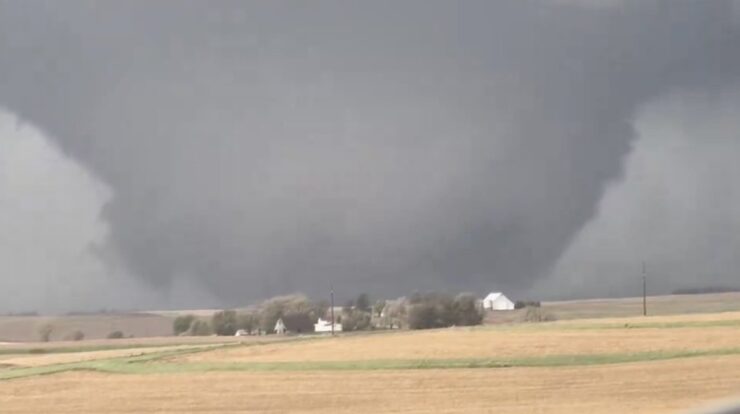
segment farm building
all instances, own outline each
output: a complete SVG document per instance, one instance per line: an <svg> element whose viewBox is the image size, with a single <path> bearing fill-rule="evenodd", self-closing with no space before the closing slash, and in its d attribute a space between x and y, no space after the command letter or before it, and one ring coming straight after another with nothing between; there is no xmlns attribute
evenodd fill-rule
<svg viewBox="0 0 740 414"><path fill-rule="evenodd" d="M274 330L276 334L281 335L285 334L287 330L282 318L281 318L277 320Z"/></svg>
<svg viewBox="0 0 740 414"><path fill-rule="evenodd" d="M515 309L515 304L510 300L501 292L490 292L483 300L483 308L486 310L511 310Z"/></svg>
<svg viewBox="0 0 740 414"><path fill-rule="evenodd" d="M332 332L332 326L331 321L325 320L319 318L317 322L314 326L314 332L321 333ZM342 325L338 323L334 323L334 332L342 332Z"/></svg>

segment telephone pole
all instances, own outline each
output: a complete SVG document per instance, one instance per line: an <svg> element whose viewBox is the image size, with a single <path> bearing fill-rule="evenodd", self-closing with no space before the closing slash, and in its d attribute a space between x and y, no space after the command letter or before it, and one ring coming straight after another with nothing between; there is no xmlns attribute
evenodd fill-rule
<svg viewBox="0 0 740 414"><path fill-rule="evenodd" d="M334 336L335 328L334 307L334 293L333 286L330 286L330 305L331 325L331 335Z"/></svg>
<svg viewBox="0 0 740 414"><path fill-rule="evenodd" d="M647 310L646 291L646 287L647 275L646 268L646 264L643 260L642 267L643 289L643 316L647 316Z"/></svg>

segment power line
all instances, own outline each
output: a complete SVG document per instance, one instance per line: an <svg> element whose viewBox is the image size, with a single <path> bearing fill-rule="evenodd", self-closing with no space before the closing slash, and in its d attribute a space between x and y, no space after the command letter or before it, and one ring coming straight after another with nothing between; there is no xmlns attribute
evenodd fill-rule
<svg viewBox="0 0 740 414"><path fill-rule="evenodd" d="M334 336L335 330L334 306L334 293L333 286L330 286L330 300L331 304L330 305L331 325L331 335Z"/></svg>

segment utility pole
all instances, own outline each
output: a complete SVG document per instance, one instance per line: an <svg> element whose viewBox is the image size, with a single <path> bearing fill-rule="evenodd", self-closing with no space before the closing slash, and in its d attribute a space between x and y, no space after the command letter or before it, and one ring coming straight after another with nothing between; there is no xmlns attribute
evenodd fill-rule
<svg viewBox="0 0 740 414"><path fill-rule="evenodd" d="M331 328L331 335L334 336L335 328L334 307L334 293L333 286L330 286L330 302Z"/></svg>
<svg viewBox="0 0 740 414"><path fill-rule="evenodd" d="M646 264L643 260L642 266L643 284L643 316L647 316L647 310L646 291L646 287L647 275L646 268Z"/></svg>

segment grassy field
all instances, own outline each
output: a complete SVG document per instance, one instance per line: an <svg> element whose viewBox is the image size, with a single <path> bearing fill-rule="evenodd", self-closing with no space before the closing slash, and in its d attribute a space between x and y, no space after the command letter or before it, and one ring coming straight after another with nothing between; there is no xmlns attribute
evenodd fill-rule
<svg viewBox="0 0 740 414"><path fill-rule="evenodd" d="M604 302L587 303L569 314L594 317L535 324L505 324L423 331L398 331L328 337L192 338L165 338L85 341L72 343L20 344L0 347L0 413L66 412L71 413L140 413L144 412L203 413L242 412L271 413L356 413L387 412L410 413L434 412L451 413L492 412L535 413L568 413L579 410L590 413L677 413L720 399L740 395L740 312L732 311L735 301L719 306L704 298L681 306L666 300L663 315L625 318L604 312ZM677 309L711 309L718 312L678 314ZM570 303L559 303L560 309L569 309Z"/></svg>

